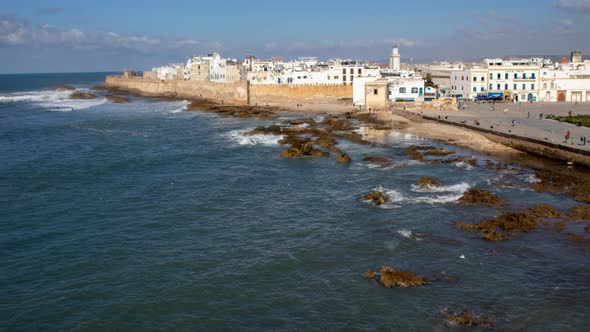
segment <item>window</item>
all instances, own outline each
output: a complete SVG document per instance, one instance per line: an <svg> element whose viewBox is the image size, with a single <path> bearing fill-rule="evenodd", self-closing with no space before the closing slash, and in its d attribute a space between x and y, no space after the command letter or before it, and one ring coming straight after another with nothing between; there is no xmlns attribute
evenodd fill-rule
<svg viewBox="0 0 590 332"><path fill-rule="evenodd" d="M481 92L483 92L485 91L485 87L481 87L480 91L481 89Z"/></svg>
<svg viewBox="0 0 590 332"><path fill-rule="evenodd" d="M499 73L498 72L497 77L498 80L501 79L501 74Z"/></svg>
<svg viewBox="0 0 590 332"><path fill-rule="evenodd" d="M509 78L509 74L507 73L505 73L505 79L508 79Z"/></svg>
<svg viewBox="0 0 590 332"><path fill-rule="evenodd" d="M477 87L473 87L473 92L477 92Z"/></svg>
<svg viewBox="0 0 590 332"><path fill-rule="evenodd" d="M473 77L473 82L476 82L477 81L477 77Z"/></svg>
<svg viewBox="0 0 590 332"><path fill-rule="evenodd" d="M483 75L481 78L481 82L484 82L485 81L485 77Z"/></svg>
<svg viewBox="0 0 590 332"><path fill-rule="evenodd" d="M535 73L532 73L531 76L532 79L535 79L536 77Z"/></svg>
<svg viewBox="0 0 590 332"><path fill-rule="evenodd" d="M514 79L518 79L518 75L516 72L514 75Z"/></svg>
<svg viewBox="0 0 590 332"><path fill-rule="evenodd" d="M400 87L399 89L399 93L401 94L405 94L406 92L406 88L404 87Z"/></svg>
<svg viewBox="0 0 590 332"><path fill-rule="evenodd" d="M534 90L535 88L535 84L531 84L531 90Z"/></svg>
<svg viewBox="0 0 590 332"><path fill-rule="evenodd" d="M377 95L378 93L378 89L374 89L373 92L374 95Z"/></svg>
<svg viewBox="0 0 590 332"><path fill-rule="evenodd" d="M497 84L497 90L500 90L501 88L501 84Z"/></svg>
<svg viewBox="0 0 590 332"><path fill-rule="evenodd" d="M351 67L349 71L351 75L352 74L354 73L354 69L352 68Z"/></svg>
<svg viewBox="0 0 590 332"><path fill-rule="evenodd" d="M547 89L548 85L547 87L547 83L544 83L543 85L543 89Z"/></svg>
<svg viewBox="0 0 590 332"><path fill-rule="evenodd" d="M362 70L360 67L358 70L358 75L361 75L362 74Z"/></svg>
<svg viewBox="0 0 590 332"><path fill-rule="evenodd" d="M464 80L464 76L461 76L461 80L463 81Z"/></svg>
<svg viewBox="0 0 590 332"><path fill-rule="evenodd" d="M493 88L493 84L490 84L489 87L490 90L494 89Z"/></svg>
<svg viewBox="0 0 590 332"><path fill-rule="evenodd" d="M334 79L337 80L339 79L339 76L334 76Z"/></svg>
<svg viewBox="0 0 590 332"><path fill-rule="evenodd" d="M517 90L517 85L516 82L513 86L513 90Z"/></svg>
<svg viewBox="0 0 590 332"><path fill-rule="evenodd" d="M524 79L528 78L527 77L526 73L523 73L522 78Z"/></svg>
<svg viewBox="0 0 590 332"><path fill-rule="evenodd" d="M417 94L418 92L418 88L414 87L411 89L411 93L413 94Z"/></svg>
<svg viewBox="0 0 590 332"><path fill-rule="evenodd" d="M493 75L494 74L490 73L490 79L493 79Z"/></svg>
<svg viewBox="0 0 590 332"><path fill-rule="evenodd" d="M344 67L342 70L343 75L346 75L346 70Z"/></svg>
<svg viewBox="0 0 590 332"><path fill-rule="evenodd" d="M526 85L524 82L522 85L522 89L525 90L526 90Z"/></svg>
<svg viewBox="0 0 590 332"><path fill-rule="evenodd" d="M354 78L353 76L350 76L350 81L352 82Z"/></svg>
<svg viewBox="0 0 590 332"><path fill-rule="evenodd" d="M343 82L346 82L346 76L343 75Z"/></svg>

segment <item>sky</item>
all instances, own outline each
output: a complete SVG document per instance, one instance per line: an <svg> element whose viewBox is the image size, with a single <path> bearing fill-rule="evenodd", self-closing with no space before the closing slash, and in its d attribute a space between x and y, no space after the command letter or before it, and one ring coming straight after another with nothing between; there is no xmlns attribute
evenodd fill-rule
<svg viewBox="0 0 590 332"><path fill-rule="evenodd" d="M403 63L439 60L477 60L482 58L527 55L568 55L571 50L579 50L590 56L590 0L497 0L493 1L459 0L435 1L428 0L414 1L381 0L361 1L337 0L333 1L229 0L218 1L184 0L46 0L0 0L0 73L119 71L125 68L142 70L169 63L184 62L189 56L218 52L224 57L241 58L248 54L263 57L279 56L289 60L303 56L316 56L322 59L335 58L387 61L393 44L399 44Z"/></svg>

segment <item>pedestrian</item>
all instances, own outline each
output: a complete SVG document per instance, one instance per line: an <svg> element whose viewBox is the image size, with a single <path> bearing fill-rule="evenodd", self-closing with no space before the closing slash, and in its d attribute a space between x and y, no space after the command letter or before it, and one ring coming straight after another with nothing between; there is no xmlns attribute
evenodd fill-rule
<svg viewBox="0 0 590 332"><path fill-rule="evenodd" d="M516 122L517 121L513 119L512 122L512 127L515 127Z"/></svg>
<svg viewBox="0 0 590 332"><path fill-rule="evenodd" d="M586 137L582 137L580 138L581 142L581 145L585 146L586 144Z"/></svg>
<svg viewBox="0 0 590 332"><path fill-rule="evenodd" d="M571 137L571 133L568 129L565 136L565 138L566 144L567 142L570 138Z"/></svg>
<svg viewBox="0 0 590 332"><path fill-rule="evenodd" d="M568 116L571 117L572 116L572 112L570 109L568 112Z"/></svg>

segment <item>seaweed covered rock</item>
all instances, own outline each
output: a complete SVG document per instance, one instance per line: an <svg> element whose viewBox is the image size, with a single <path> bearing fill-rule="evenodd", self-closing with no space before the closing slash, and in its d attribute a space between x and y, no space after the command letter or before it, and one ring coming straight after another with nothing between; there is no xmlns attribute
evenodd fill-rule
<svg viewBox="0 0 590 332"><path fill-rule="evenodd" d="M365 271L364 277L368 279L374 279L376 276L375 272L370 268L369 267L366 273Z"/></svg>
<svg viewBox="0 0 590 332"><path fill-rule="evenodd" d="M441 183L436 179L431 177L425 176L426 177L422 177L417 181L416 186L421 189L428 189L437 188L441 187Z"/></svg>
<svg viewBox="0 0 590 332"><path fill-rule="evenodd" d="M374 156L366 155L366 153L363 157L363 161L365 161L374 165L381 167L389 167L393 165L392 161L387 158L383 157Z"/></svg>
<svg viewBox="0 0 590 332"><path fill-rule="evenodd" d="M529 211L534 215L541 218L548 218L553 219L562 217L562 215L558 210L557 208L549 204L538 204L528 208L528 212Z"/></svg>
<svg viewBox="0 0 590 332"><path fill-rule="evenodd" d="M528 232L537 228L541 219L528 212L505 212L500 215L490 219L487 219L475 224L467 224L461 221L456 223L459 228L470 230L476 230L480 231L480 238L493 241L499 241L506 240L518 233L523 232Z"/></svg>
<svg viewBox="0 0 590 332"><path fill-rule="evenodd" d="M456 153L453 151L448 149L442 148L434 148L436 149L431 149L425 152L424 151L424 155L429 156L446 156Z"/></svg>
<svg viewBox="0 0 590 332"><path fill-rule="evenodd" d="M266 127L264 126L259 126L254 129L250 131L245 133L247 135L256 135L260 134L267 135L282 135L283 133L282 128L279 126L275 125L271 125Z"/></svg>
<svg viewBox="0 0 590 332"><path fill-rule="evenodd" d="M284 120L280 123L282 124L289 125L301 125L306 124L312 126L318 125L317 124L317 123L314 119L310 118L302 118L300 119Z"/></svg>
<svg viewBox="0 0 590 332"><path fill-rule="evenodd" d="M377 191L366 194L362 196L363 200L371 201L375 206L379 206L388 202L390 200L389 199L384 193Z"/></svg>
<svg viewBox="0 0 590 332"><path fill-rule="evenodd" d="M351 162L351 159L349 155L345 153L341 153L335 158L337 162L342 163L343 163L347 164Z"/></svg>
<svg viewBox="0 0 590 332"><path fill-rule="evenodd" d="M587 181L580 177L546 171L536 172L535 175L539 182L533 184L532 188L538 192L558 194L564 194L578 201L586 203L590 203L590 182Z"/></svg>
<svg viewBox="0 0 590 332"><path fill-rule="evenodd" d="M454 325L458 325L470 327L477 327L485 329L491 329L495 327L494 322L490 319L486 317L476 315L470 310L466 310L456 313L452 312L450 308L444 308L443 313L444 319L448 322Z"/></svg>
<svg viewBox="0 0 590 332"><path fill-rule="evenodd" d="M402 271L391 267L386 266L382 266L380 270L379 281L383 286L390 288L398 287L403 288L426 285L430 283L423 278L424 277L418 275L411 272Z"/></svg>
<svg viewBox="0 0 590 332"><path fill-rule="evenodd" d="M479 189L468 189L459 200L459 203L464 204L490 205L500 205L505 202L492 193L488 191Z"/></svg>
<svg viewBox="0 0 590 332"><path fill-rule="evenodd" d="M98 97L94 94L90 92L82 91L76 91L72 93L71 93L69 97L71 99L93 99Z"/></svg>
<svg viewBox="0 0 590 332"><path fill-rule="evenodd" d="M577 220L590 220L590 205L579 205L581 206L576 206L572 208L568 211L568 216L570 219Z"/></svg>
<svg viewBox="0 0 590 332"><path fill-rule="evenodd" d="M435 149L437 148L433 146L411 146L406 149L404 153L414 160L421 161L424 159L423 151L424 152Z"/></svg>

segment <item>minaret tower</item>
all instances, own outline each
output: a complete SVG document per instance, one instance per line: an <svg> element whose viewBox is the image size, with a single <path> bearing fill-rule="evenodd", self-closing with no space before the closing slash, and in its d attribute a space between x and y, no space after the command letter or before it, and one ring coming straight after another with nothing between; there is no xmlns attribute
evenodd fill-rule
<svg viewBox="0 0 590 332"><path fill-rule="evenodd" d="M392 49L392 52L390 58L390 64L389 66L391 70L393 70L397 71L401 70L401 57L399 53L398 45L394 45Z"/></svg>

